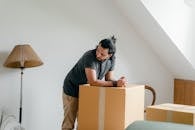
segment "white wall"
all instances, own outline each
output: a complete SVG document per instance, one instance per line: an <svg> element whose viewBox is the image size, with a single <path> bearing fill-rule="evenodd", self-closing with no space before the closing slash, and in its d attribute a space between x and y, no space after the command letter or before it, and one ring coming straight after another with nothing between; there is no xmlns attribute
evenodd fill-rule
<svg viewBox="0 0 195 130"><path fill-rule="evenodd" d="M160 62L141 37L136 34L136 32L131 25L122 14L121 15L111 0L86 0L82 1L70 0L65 1L61 0L51 1L53 0L20 0L16 1L8 0L0 0L0 64L3 64L9 53L16 44L20 44L29 43L33 47L44 63L44 65L39 67L26 69L24 71L24 81L23 124L27 130L59 130L61 127L61 123L63 116L62 102L61 97L63 81L65 76L78 59L86 50L94 48L102 38L110 36L114 34L118 38L117 45L117 63L115 73L116 78L118 78L122 75L125 75L130 83L147 84L153 86L157 92L157 103L168 102L172 102L173 90L173 77ZM0 69L0 104L6 107L8 111L18 116L19 97L20 77L20 70L16 69L11 69L1 66Z"/></svg>
<svg viewBox="0 0 195 130"><path fill-rule="evenodd" d="M193 8L195 8L195 7L188 6L185 2L185 0L141 0L144 4L151 14L157 21L164 30L166 32L173 42L193 66L195 69L195 64L194 55L195 55L194 51L195 45L194 47L194 42L195 40L193 35L194 33L194 12Z"/></svg>

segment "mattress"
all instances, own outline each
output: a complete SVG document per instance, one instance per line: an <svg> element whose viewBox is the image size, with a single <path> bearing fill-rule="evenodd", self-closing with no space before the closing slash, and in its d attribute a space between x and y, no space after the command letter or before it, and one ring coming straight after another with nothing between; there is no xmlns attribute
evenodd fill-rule
<svg viewBox="0 0 195 130"><path fill-rule="evenodd" d="M195 130L195 126L191 125L180 124L167 122L151 121L136 121L134 122L127 127L126 130Z"/></svg>
<svg viewBox="0 0 195 130"><path fill-rule="evenodd" d="M14 115L8 114L4 112L1 111L1 115L0 126L0 130L24 130L24 129L21 125L16 119Z"/></svg>

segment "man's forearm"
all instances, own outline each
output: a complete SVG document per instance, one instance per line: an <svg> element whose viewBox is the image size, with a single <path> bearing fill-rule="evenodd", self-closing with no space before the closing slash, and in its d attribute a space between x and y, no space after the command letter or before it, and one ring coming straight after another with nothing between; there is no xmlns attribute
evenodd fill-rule
<svg viewBox="0 0 195 130"><path fill-rule="evenodd" d="M117 85L117 81L109 81L101 80L97 80L88 84L91 84L89 85L96 86L100 86L111 87L115 85L116 87ZM116 83L113 83L114 82Z"/></svg>

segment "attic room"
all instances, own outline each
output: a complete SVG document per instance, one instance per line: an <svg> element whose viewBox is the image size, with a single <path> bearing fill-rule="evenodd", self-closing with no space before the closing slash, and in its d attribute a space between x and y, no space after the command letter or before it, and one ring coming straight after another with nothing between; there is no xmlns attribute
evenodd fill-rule
<svg viewBox="0 0 195 130"><path fill-rule="evenodd" d="M116 65L114 71L114 76L117 80L123 74L130 84L148 85L153 87L156 92L156 100L155 104L170 103L174 103L174 79L183 79L192 81L195 80L195 62L193 58L195 45L193 44L194 38L194 20L193 16L195 7L187 5L183 0L87 0L82 1L70 0L19 0L15 1L11 0L1 0L0 5L0 65L0 80L1 84L0 99L0 108L6 110L6 113L14 115L18 121L19 115L21 75L21 70L17 68L8 68L3 65L11 51L16 45L25 44L29 44L34 50L43 62L43 65L30 68L23 69L23 84L22 127L26 130L60 130L63 118L63 108L62 95L64 78L82 55L88 50L95 49L101 39L107 38L113 35L116 37ZM151 101L150 95L146 95L144 104L149 105Z"/></svg>

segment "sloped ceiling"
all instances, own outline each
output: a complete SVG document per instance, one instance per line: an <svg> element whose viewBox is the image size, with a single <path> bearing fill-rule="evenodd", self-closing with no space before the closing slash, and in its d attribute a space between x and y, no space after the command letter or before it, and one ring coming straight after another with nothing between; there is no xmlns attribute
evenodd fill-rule
<svg viewBox="0 0 195 130"><path fill-rule="evenodd" d="M116 3L122 13L127 17L129 21L134 27L134 28L143 39L145 39L147 45L151 46L152 51L154 51L166 68L172 73L175 78L179 78L195 80L195 71L192 65L191 64L180 51L171 40L169 37L152 16L149 11L148 11L140 0L115 0Z"/></svg>

